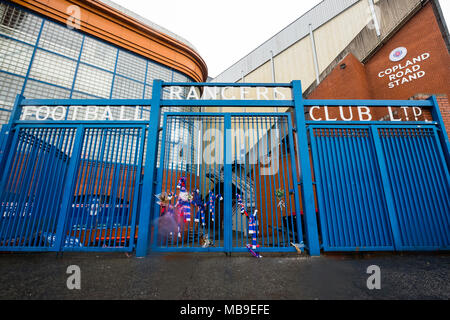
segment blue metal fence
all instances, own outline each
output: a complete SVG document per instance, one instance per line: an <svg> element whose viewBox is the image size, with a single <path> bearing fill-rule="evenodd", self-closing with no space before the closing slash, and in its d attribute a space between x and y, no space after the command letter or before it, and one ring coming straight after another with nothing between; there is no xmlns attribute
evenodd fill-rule
<svg viewBox="0 0 450 320"><path fill-rule="evenodd" d="M214 251L239 252L253 246L260 251L294 251L292 244L304 244L310 255L319 255L321 247L326 251L379 250L436 250L449 248L450 145L436 100L432 97L429 101L304 100L299 80L289 84L259 84L165 83L156 79L151 100L26 100L18 96L9 123L2 128L0 162L2 170L0 177L0 251L136 251L136 256L145 256L150 248L161 251ZM432 122L353 121L311 121L307 109L315 106L418 107L431 109ZM162 92L170 86L193 87L256 87L291 89L292 98L287 100L173 100L162 98ZM149 112L147 120L113 121L99 120L40 120L23 117L24 108L40 106L53 110L94 106L114 108L128 107ZM163 113L164 109L179 107L259 107L258 113ZM264 108L285 107L293 112L264 114Z"/></svg>

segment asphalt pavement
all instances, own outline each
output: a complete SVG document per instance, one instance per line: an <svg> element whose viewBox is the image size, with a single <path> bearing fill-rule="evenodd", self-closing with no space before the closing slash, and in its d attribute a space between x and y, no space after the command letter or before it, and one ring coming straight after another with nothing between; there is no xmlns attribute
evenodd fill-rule
<svg viewBox="0 0 450 320"><path fill-rule="evenodd" d="M110 299L215 300L242 300L355 299L450 299L450 253L414 254L372 254L366 253L323 255L319 257L300 256L295 254L281 255L266 254L261 260L246 254L234 254L230 256L216 253L151 255L142 259L122 253L99 254L95 253L65 253L61 256L54 253L32 253L22 254L0 253L0 299ZM70 265L77 265L81 272L79 290L69 290L67 286L68 275L67 270ZM367 279L372 275L367 273L367 267L375 265L380 268L380 289L368 290Z"/></svg>

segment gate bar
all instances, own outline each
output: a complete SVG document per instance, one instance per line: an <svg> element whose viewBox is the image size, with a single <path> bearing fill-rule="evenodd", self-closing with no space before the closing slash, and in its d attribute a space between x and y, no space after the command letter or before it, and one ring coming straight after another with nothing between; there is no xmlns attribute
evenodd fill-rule
<svg viewBox="0 0 450 320"><path fill-rule="evenodd" d="M261 87L290 88L292 87L291 83L221 83L209 82L205 83L195 82L194 83L184 82L176 83L178 82L164 82L163 87L175 86L182 87L238 87Z"/></svg>
<svg viewBox="0 0 450 320"><path fill-rule="evenodd" d="M232 143L232 137L231 133L232 123L230 114L224 114L224 129L225 133L224 142L224 208L223 212L224 224L224 251L228 253L232 251L232 186L232 152L228 152L227 151L228 148L231 151ZM231 183L227 183L228 180Z"/></svg>

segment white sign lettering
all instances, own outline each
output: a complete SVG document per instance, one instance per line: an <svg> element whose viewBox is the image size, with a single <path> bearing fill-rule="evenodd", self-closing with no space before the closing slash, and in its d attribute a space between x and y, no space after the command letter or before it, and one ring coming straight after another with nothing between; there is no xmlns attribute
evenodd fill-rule
<svg viewBox="0 0 450 320"><path fill-rule="evenodd" d="M286 100L287 98L285 94L278 88L258 87L254 88L246 87L209 87L207 86L203 87L203 91L201 95L200 92L199 87L189 87L187 90L187 95L183 98L183 88L178 86L171 86L168 91L170 100L180 100L184 99L191 100L245 100L249 99L264 100Z"/></svg>

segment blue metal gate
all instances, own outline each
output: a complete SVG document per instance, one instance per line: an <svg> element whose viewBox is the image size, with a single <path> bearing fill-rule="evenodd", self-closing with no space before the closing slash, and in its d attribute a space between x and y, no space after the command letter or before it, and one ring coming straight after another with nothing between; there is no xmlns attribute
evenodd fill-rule
<svg viewBox="0 0 450 320"><path fill-rule="evenodd" d="M298 244L303 242L300 204L291 120L290 114L248 114L230 113L226 114L190 113L165 113L164 118L156 188L159 200L156 209L154 240L154 251L219 251L232 252L247 251L248 245L259 251L295 251L292 243ZM260 163L264 156L270 157L270 163Z"/></svg>

